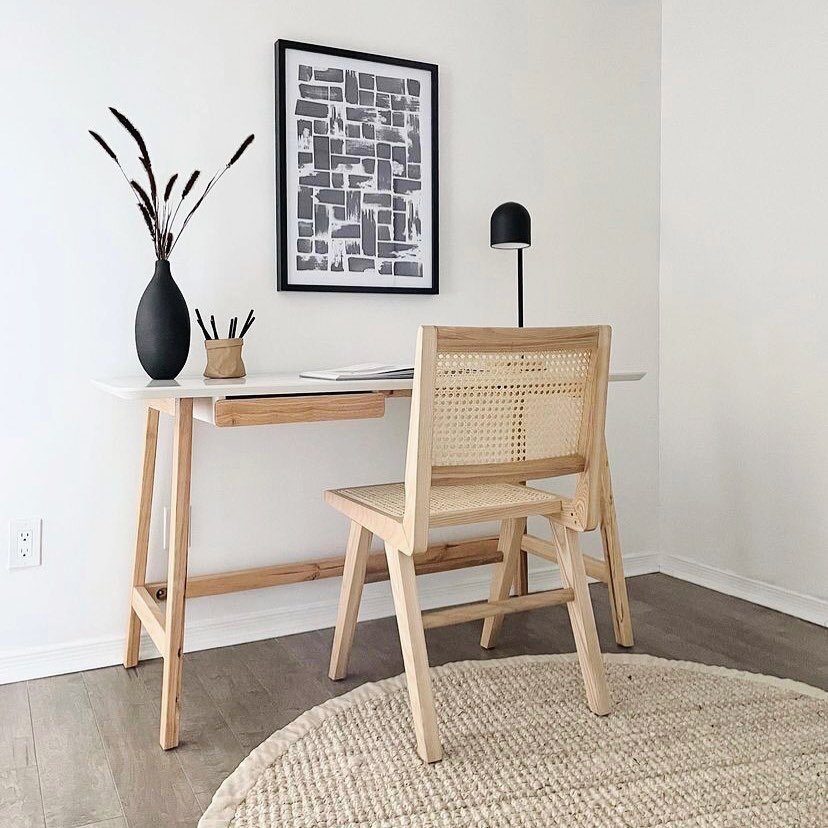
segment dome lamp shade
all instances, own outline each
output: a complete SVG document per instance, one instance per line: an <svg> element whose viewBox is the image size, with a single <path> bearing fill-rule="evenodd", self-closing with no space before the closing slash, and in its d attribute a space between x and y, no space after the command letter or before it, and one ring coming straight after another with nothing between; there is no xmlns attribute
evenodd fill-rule
<svg viewBox="0 0 828 828"><path fill-rule="evenodd" d="M518 327L523 327L523 250L531 245L531 218L527 209L522 205L516 202L506 202L497 207L491 215L490 226L490 247L498 249L517 250Z"/></svg>

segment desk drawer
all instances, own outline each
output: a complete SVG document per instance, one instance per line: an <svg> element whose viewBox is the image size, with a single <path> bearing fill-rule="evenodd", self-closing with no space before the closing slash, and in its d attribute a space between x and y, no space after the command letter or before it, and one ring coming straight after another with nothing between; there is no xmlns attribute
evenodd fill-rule
<svg viewBox="0 0 828 828"><path fill-rule="evenodd" d="M385 410L385 394L377 392L360 393L337 393L318 395L224 399L215 401L215 426L230 427L371 418L383 417Z"/></svg>

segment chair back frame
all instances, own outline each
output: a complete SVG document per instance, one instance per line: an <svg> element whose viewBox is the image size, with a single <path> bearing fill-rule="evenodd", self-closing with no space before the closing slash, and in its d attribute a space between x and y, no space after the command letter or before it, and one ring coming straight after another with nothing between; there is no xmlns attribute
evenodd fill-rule
<svg viewBox="0 0 828 828"><path fill-rule="evenodd" d="M565 502L559 521L577 531L590 531L598 525L600 508L600 489L611 332L610 326L591 326L548 328L486 328L421 326L418 332L406 465L403 529L408 554L417 554L427 549L430 493L432 485L490 482L520 482L578 473L574 498ZM434 465L433 458L436 389L438 378L438 355L453 354L513 354L519 359L538 354L587 350L590 362L583 385L577 452L564 455L504 462Z"/></svg>

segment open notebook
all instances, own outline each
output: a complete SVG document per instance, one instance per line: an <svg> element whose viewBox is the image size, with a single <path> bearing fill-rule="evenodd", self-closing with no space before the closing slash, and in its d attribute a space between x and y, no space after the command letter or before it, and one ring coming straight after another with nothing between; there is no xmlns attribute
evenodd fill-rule
<svg viewBox="0 0 828 828"><path fill-rule="evenodd" d="M365 363L330 369L304 371L300 373L301 377L329 380L365 380L388 379L402 379L413 378L414 367L409 365L374 363Z"/></svg>

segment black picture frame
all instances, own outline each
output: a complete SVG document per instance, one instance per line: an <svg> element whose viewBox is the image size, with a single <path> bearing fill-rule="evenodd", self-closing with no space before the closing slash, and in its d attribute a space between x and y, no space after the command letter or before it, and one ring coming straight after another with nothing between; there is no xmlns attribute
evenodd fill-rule
<svg viewBox="0 0 828 828"><path fill-rule="evenodd" d="M438 119L438 66L435 64L289 40L280 39L275 42L275 124L276 176L276 235L277 291L347 292L358 293L439 294L439 164ZM291 50L314 53L348 60L363 61L413 69L427 74L430 80L430 131L429 129L431 169L422 171L422 179L428 178L431 189L431 206L429 227L421 229L423 233L429 232L431 240L431 282L425 287L330 284L305 284L290 278L289 257L296 256L296 249L290 250L292 238L288 225L288 163L292 161L288 156L287 125L295 123L293 114L285 111L288 98L286 91L286 53Z"/></svg>

